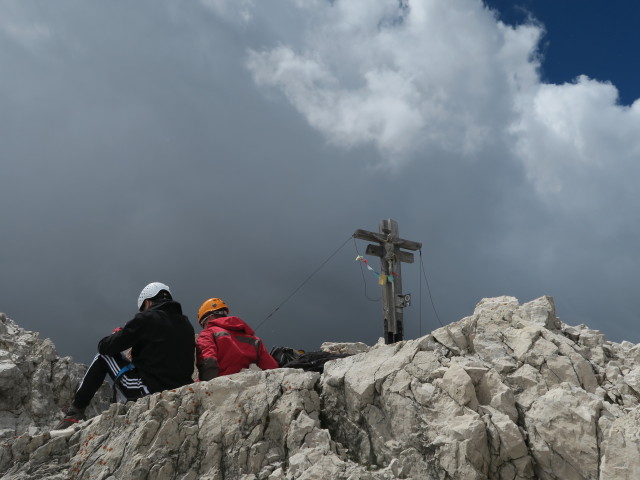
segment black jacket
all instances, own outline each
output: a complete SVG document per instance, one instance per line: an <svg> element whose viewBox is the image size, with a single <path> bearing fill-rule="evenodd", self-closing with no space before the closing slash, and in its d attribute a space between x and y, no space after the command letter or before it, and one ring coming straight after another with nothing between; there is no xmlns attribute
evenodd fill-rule
<svg viewBox="0 0 640 480"><path fill-rule="evenodd" d="M114 355L131 347L132 362L143 381L152 393L175 388L191 383L194 370L195 332L187 317L182 314L181 305L172 299L155 305L143 312L139 313L120 330L100 340L98 347L99 354Z"/></svg>

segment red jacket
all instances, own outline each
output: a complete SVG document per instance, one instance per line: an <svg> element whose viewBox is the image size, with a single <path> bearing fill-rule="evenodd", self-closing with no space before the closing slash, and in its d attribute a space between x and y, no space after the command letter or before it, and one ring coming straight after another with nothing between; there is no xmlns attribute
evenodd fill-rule
<svg viewBox="0 0 640 480"><path fill-rule="evenodd" d="M266 350L261 339L254 335L253 329L238 317L234 316L217 318L211 317L208 321L206 328L201 331L196 342L197 357L196 362L199 372L200 380L205 381L216 377L236 373L247 367L252 363L264 370L278 368L278 363Z"/></svg>

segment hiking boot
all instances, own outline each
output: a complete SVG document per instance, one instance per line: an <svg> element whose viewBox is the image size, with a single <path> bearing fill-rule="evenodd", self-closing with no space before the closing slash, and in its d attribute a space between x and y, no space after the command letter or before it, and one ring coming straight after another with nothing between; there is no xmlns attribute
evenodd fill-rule
<svg viewBox="0 0 640 480"><path fill-rule="evenodd" d="M76 424L80 421L85 419L85 409L80 409L72 405L68 410L66 415L55 428L54 430L61 430L66 429Z"/></svg>

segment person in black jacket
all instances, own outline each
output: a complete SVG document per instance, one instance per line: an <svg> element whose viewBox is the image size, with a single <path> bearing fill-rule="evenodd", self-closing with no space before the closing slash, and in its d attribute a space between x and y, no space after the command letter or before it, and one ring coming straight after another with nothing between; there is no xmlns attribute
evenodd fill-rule
<svg viewBox="0 0 640 480"><path fill-rule="evenodd" d="M139 313L122 328L116 328L112 334L101 339L98 345L98 353L94 358L76 392L72 404L63 420L59 423L56 429L64 429L85 418L85 409L108 375L127 400L135 400L146 395L168 389L177 388L193 382L192 375L194 371L195 331L187 317L183 315L181 305L173 300L168 286L157 281L146 286L140 294L138 301Z"/></svg>

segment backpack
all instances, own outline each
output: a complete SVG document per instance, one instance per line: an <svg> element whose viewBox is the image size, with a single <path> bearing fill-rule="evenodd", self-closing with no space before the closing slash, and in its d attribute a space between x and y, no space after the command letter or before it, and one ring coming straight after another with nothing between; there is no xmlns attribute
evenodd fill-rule
<svg viewBox="0 0 640 480"><path fill-rule="evenodd" d="M295 350L288 347L273 347L270 352L270 354L278 363L279 367L283 367L287 363L300 357L304 352L303 350Z"/></svg>
<svg viewBox="0 0 640 480"><path fill-rule="evenodd" d="M343 354L320 351L310 352L305 352L301 350L296 350L286 347L273 347L271 354L282 368L299 368L308 371L312 371L322 373L324 369L324 364L328 361L340 358L351 356L351 354Z"/></svg>

